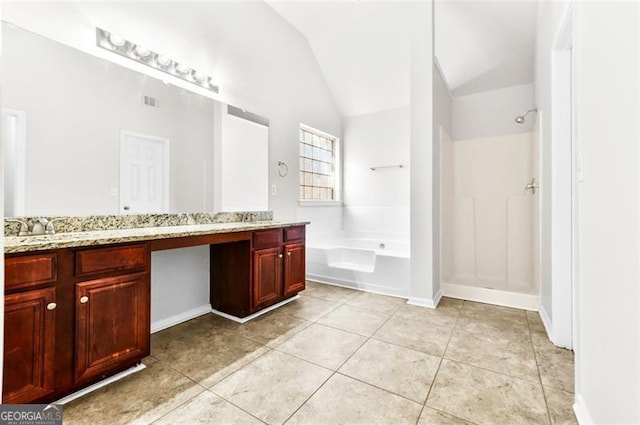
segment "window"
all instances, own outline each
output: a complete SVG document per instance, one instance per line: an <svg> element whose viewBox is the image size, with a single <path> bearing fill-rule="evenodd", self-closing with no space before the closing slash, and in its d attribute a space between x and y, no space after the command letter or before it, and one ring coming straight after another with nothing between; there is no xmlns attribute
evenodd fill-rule
<svg viewBox="0 0 640 425"><path fill-rule="evenodd" d="M301 201L338 201L338 180L339 164L338 160L339 154L338 139L332 136L306 126L301 125L299 135L299 160L300 164L299 187L300 192L299 197Z"/></svg>

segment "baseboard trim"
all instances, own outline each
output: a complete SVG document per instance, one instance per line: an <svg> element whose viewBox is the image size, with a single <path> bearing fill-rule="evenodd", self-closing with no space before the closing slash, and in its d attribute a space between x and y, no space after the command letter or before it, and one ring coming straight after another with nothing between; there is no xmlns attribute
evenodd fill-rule
<svg viewBox="0 0 640 425"><path fill-rule="evenodd" d="M428 308L435 309L439 303L442 297L442 292L438 291L433 299L422 298L418 297L409 297L407 304L417 306Z"/></svg>
<svg viewBox="0 0 640 425"><path fill-rule="evenodd" d="M580 425L593 425L594 423L591 415L581 394L575 394L575 402L573 405L573 409L577 420Z"/></svg>
<svg viewBox="0 0 640 425"><path fill-rule="evenodd" d="M309 274L305 275L307 280L330 285L367 292L377 294L407 299L407 295L406 290L400 289L391 289L380 285L363 282L359 282L341 279L336 279L322 275Z"/></svg>
<svg viewBox="0 0 640 425"><path fill-rule="evenodd" d="M163 319L157 321L151 324L151 334L168 328L211 312L211 305L207 304L173 316Z"/></svg>
<svg viewBox="0 0 640 425"><path fill-rule="evenodd" d="M551 337L553 334L552 322L551 319L548 314L545 307L541 304L538 308L539 313L545 329L548 337L551 341Z"/></svg>
<svg viewBox="0 0 640 425"><path fill-rule="evenodd" d="M241 324L245 323L289 303L299 298L299 295L286 299L278 303L257 312L249 316L242 318L237 317L214 309L210 309L209 312Z"/></svg>
<svg viewBox="0 0 640 425"><path fill-rule="evenodd" d="M114 382L124 378L128 376L141 371L147 367L141 363L137 365L105 379L71 394L60 399L50 404L59 404L63 405Z"/></svg>
<svg viewBox="0 0 640 425"><path fill-rule="evenodd" d="M444 296L472 301L497 305L533 311L537 311L540 303L540 297L537 295L524 294L494 289L476 287L464 285L442 282L442 292Z"/></svg>

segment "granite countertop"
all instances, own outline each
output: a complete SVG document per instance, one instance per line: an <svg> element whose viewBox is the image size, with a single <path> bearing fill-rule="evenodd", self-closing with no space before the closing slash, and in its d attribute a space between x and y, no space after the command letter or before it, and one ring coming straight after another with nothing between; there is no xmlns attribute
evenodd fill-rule
<svg viewBox="0 0 640 425"><path fill-rule="evenodd" d="M233 222L202 224L178 225L171 226L117 229L59 233L51 235L23 236L4 236L4 253L14 253L76 247L101 245L172 238L258 230L274 228L299 226L309 224L309 222L297 222L265 220L267 221L239 222Z"/></svg>

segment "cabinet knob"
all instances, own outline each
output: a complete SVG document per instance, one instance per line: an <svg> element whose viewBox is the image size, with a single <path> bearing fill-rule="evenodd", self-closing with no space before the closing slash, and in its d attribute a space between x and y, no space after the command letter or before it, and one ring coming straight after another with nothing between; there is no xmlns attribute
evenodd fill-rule
<svg viewBox="0 0 640 425"><path fill-rule="evenodd" d="M80 302L80 303L84 304L88 302L89 300L90 299L86 296L82 296L82 298L81 296L79 300Z"/></svg>
<svg viewBox="0 0 640 425"><path fill-rule="evenodd" d="M287 252L287 256L291 256L291 252Z"/></svg>
<svg viewBox="0 0 640 425"><path fill-rule="evenodd" d="M283 254L278 254L278 258L283 258Z"/></svg>
<svg viewBox="0 0 640 425"><path fill-rule="evenodd" d="M47 309L50 310L55 310L57 306L57 304L53 302L52 302L48 304L47 305Z"/></svg>

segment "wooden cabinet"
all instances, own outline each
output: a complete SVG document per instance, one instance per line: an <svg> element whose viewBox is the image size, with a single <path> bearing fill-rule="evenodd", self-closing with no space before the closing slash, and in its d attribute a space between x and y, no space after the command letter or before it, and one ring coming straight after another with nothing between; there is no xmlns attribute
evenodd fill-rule
<svg viewBox="0 0 640 425"><path fill-rule="evenodd" d="M116 277L110 277L77 283L75 292L76 304L76 349L75 380L81 382L105 374L122 363L141 358L149 354L149 340L150 330L149 323L150 303L148 279L144 272Z"/></svg>
<svg viewBox="0 0 640 425"><path fill-rule="evenodd" d="M305 226L300 226L288 227L254 231L247 240L216 244L211 244L210 253L211 305L214 310L237 317L243 318L295 295L305 288Z"/></svg>
<svg viewBox="0 0 640 425"><path fill-rule="evenodd" d="M283 278L284 284L284 297L290 297L305 289L305 247L304 243L295 243L293 244L288 244L284 246L284 274Z"/></svg>
<svg viewBox="0 0 640 425"><path fill-rule="evenodd" d="M4 348L3 403L16 404L26 403L51 394L54 390L55 325L56 309L55 287L29 290L5 296L4 328L5 332Z"/></svg>
<svg viewBox="0 0 640 425"><path fill-rule="evenodd" d="M150 328L149 251L145 243L95 248L61 249L37 254L12 255L5 258L5 325L3 379L3 403L49 402L69 394L104 377L133 366L149 353Z"/></svg>
<svg viewBox="0 0 640 425"><path fill-rule="evenodd" d="M254 237L253 270L252 299L252 311L256 311L262 308L267 307L295 295L305 288L305 259L304 226L281 229L273 229L255 232Z"/></svg>
<svg viewBox="0 0 640 425"><path fill-rule="evenodd" d="M116 244L108 246L65 248L5 256L5 318L3 403L47 403L68 395L109 376L133 366L150 353L150 272L151 250L168 249L187 246L210 245L210 263L211 305L215 310L242 318L293 296L305 288L305 226L290 227L154 240L149 242Z"/></svg>
<svg viewBox="0 0 640 425"><path fill-rule="evenodd" d="M273 304L282 299L282 259L283 255L280 247L259 250L256 250L253 255L253 278L254 282L252 294L252 303L253 311Z"/></svg>

